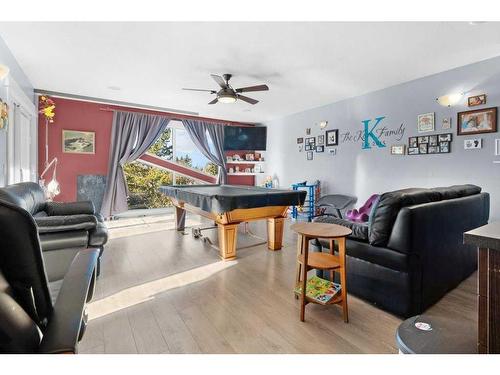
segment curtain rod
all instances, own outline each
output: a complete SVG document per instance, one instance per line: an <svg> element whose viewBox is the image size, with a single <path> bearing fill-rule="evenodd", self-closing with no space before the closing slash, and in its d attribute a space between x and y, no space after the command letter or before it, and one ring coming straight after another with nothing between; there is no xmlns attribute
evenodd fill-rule
<svg viewBox="0 0 500 375"><path fill-rule="evenodd" d="M181 121L185 119L203 120L211 122L235 124L246 125L250 126L256 124L250 123L246 123L212 118L200 117L198 112L194 112L154 106L140 104L113 100L65 93L40 89L34 89L35 94L83 101L104 104L120 107L140 109L151 111L161 112L168 115L172 115L172 119ZM112 108L103 108L104 111L114 111L120 109Z"/></svg>

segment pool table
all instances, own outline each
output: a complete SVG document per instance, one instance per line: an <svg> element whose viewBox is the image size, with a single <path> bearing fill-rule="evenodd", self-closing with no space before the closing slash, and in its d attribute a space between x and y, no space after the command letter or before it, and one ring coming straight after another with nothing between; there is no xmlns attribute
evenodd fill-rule
<svg viewBox="0 0 500 375"><path fill-rule="evenodd" d="M307 192L301 191L270 189L251 186L229 185L197 185L177 186L162 186L159 190L170 197L175 207L176 227L179 231L184 230L186 211L198 214L214 221L218 228L220 257L225 260L231 260L236 258L237 231L238 223L267 219L268 241L268 248L272 250L280 250L282 246L284 220L287 214L288 207L292 205L303 205Z"/></svg>

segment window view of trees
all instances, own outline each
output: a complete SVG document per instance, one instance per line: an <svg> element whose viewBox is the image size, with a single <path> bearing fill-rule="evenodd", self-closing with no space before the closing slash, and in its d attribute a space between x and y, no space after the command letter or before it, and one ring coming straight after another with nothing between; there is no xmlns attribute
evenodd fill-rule
<svg viewBox="0 0 500 375"><path fill-rule="evenodd" d="M183 175L141 163L139 160L128 164L123 167L129 191L128 203L129 209L152 208L157 208L172 206L170 199L159 191L159 187L163 185L187 185L199 183L195 180ZM166 160L173 161L184 166L202 171L207 174L215 176L218 172L218 166L206 159L192 142L184 128L176 127L174 128L168 128L151 147L147 153L157 156Z"/></svg>

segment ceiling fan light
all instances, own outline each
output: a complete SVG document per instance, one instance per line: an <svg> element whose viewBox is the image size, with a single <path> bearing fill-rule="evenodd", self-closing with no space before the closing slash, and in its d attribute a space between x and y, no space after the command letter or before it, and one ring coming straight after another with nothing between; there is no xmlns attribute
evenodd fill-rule
<svg viewBox="0 0 500 375"><path fill-rule="evenodd" d="M235 96L229 95L222 95L218 97L218 101L222 103L227 104L236 102L237 98Z"/></svg>

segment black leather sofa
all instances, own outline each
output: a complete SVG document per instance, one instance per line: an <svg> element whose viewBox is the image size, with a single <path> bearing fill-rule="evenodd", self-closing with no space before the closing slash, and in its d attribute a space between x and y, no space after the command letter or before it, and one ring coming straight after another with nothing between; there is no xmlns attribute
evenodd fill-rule
<svg viewBox="0 0 500 375"><path fill-rule="evenodd" d="M463 244L463 232L487 224L489 217L489 193L481 193L481 188L473 185L457 185L430 189L416 188L399 190L382 194L372 209L368 223L355 223L331 216L320 216L314 221L334 223L350 227L354 231L347 241L347 280L348 292L399 316L409 317L423 312L477 269L477 250L473 247ZM316 240L313 244L317 251L328 251L328 243ZM327 279L329 274L319 273Z"/></svg>
<svg viewBox="0 0 500 375"><path fill-rule="evenodd" d="M99 255L97 273L100 273L100 259L109 235L101 215L95 212L92 202L88 201L73 202L67 203L51 202L46 200L43 190L38 184L30 182L24 182L0 188L0 200L14 204L28 212L34 219L37 226L49 282L62 281L71 263L79 251L83 248L99 248Z"/></svg>
<svg viewBox="0 0 500 375"><path fill-rule="evenodd" d="M36 224L33 218L28 211L8 202L0 201L0 353L76 353L78 344L84 334L87 320L85 306L92 299L96 278L96 269L99 249L84 249L79 251L72 262L60 286L48 282Z"/></svg>

